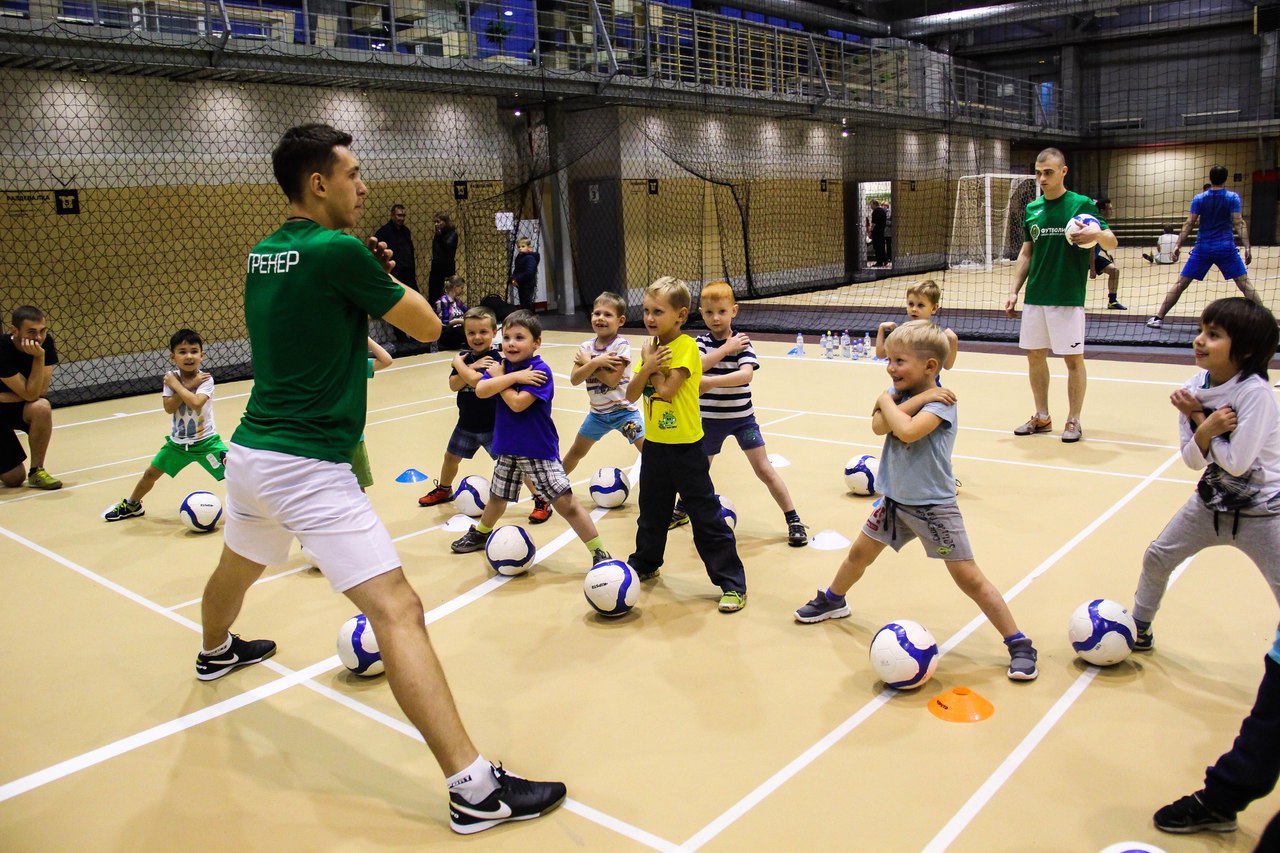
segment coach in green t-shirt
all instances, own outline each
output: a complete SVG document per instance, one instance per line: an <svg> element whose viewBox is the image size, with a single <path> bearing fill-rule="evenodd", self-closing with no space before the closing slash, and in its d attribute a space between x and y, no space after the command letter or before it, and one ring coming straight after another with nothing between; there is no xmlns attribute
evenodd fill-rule
<svg viewBox="0 0 1280 853"><path fill-rule="evenodd" d="M1048 147L1037 156L1034 173L1042 195L1027 206L1024 221L1024 241L1015 268L1015 282L1003 306L1009 318L1017 317L1018 292L1027 284L1018 346L1027 351L1030 380L1036 411L1028 422L1014 429L1014 435L1029 435L1052 431L1048 405L1049 374L1048 351L1063 357L1068 371L1068 417L1061 436L1063 442L1076 442L1082 437L1080 418L1086 386L1086 374L1084 362L1085 322L1084 304L1092 249L1081 248L1081 244L1097 243L1106 251L1114 251L1117 241L1090 198L1067 190L1063 181L1068 171L1062 151ZM1076 214L1092 214L1101 225L1089 225L1064 240L1064 229Z"/></svg>
<svg viewBox="0 0 1280 853"><path fill-rule="evenodd" d="M203 645L196 662L197 679L209 682L274 655L277 645L269 640L246 641L228 632L248 590L268 565L287 561L295 537L306 548L335 591L345 594L365 617L376 638L393 696L427 743L447 778L452 829L468 835L508 821L534 818L560 804L567 794L563 783L526 781L490 764L476 750L465 731L425 627L422 603L406 579L391 537L358 485L350 463L365 423L368 319L375 315L424 342L439 338L441 323L422 295L391 277L393 253L372 237L367 244L344 232L358 222L367 192L349 135L319 124L288 129L272 154L274 176L289 200L290 216L279 229L253 247L248 256L244 296L255 380L242 422L232 437L226 464L226 520L223 553L202 597Z"/></svg>

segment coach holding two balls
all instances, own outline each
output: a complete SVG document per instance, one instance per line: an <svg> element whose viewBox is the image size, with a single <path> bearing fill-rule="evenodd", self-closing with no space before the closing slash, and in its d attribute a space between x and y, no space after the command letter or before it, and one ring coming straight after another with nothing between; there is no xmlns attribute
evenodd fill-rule
<svg viewBox="0 0 1280 853"><path fill-rule="evenodd" d="M1099 243L1105 251L1113 251L1118 241L1089 197L1068 191L1063 183L1068 170L1063 153L1054 147L1040 151L1035 163L1035 177L1042 195L1027 205L1024 220L1024 241L1015 266L1015 281L1003 307L1010 318L1017 317L1017 299L1024 282L1027 286L1018 346L1026 351L1035 412L1026 423L1013 429L1015 435L1023 436L1052 431L1048 402L1049 376L1048 351L1063 357L1068 373L1068 416L1061 435L1062 442L1077 442L1082 436L1080 417L1087 383L1084 361L1085 321L1084 307L1091 250L1083 247ZM1088 225L1063 238L1068 224L1078 214L1090 214L1099 223Z"/></svg>

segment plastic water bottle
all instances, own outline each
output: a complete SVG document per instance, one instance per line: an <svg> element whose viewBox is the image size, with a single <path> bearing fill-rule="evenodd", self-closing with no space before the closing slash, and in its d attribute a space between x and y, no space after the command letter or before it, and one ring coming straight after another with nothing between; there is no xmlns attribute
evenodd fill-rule
<svg viewBox="0 0 1280 853"><path fill-rule="evenodd" d="M864 333L862 341L863 358L874 358L874 350L869 333Z"/></svg>
<svg viewBox="0 0 1280 853"><path fill-rule="evenodd" d="M796 354L801 356L805 355L803 332L798 332L796 336Z"/></svg>
<svg viewBox="0 0 1280 853"><path fill-rule="evenodd" d="M865 352L862 347L861 339L854 335L851 348L852 349L851 358L854 360L858 360L864 356Z"/></svg>
<svg viewBox="0 0 1280 853"><path fill-rule="evenodd" d="M833 338L832 332L828 331L822 336L822 342L823 356L826 358L832 358Z"/></svg>
<svg viewBox="0 0 1280 853"><path fill-rule="evenodd" d="M844 330L841 335L839 341L840 349L839 353L841 357L852 357L851 339L848 330Z"/></svg>

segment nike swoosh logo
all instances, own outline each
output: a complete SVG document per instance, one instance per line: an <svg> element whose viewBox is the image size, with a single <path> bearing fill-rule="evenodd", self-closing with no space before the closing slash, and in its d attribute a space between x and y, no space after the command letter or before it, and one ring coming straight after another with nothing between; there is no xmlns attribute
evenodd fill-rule
<svg viewBox="0 0 1280 853"><path fill-rule="evenodd" d="M1075 348L1080 346L1082 342L1076 342L1072 344L1071 344L1070 348Z"/></svg>
<svg viewBox="0 0 1280 853"><path fill-rule="evenodd" d="M503 819L511 817L513 813L511 809L506 803L499 801L500 808L490 811L480 810L463 803L455 802L451 804L453 809L469 816L481 819Z"/></svg>
<svg viewBox="0 0 1280 853"><path fill-rule="evenodd" d="M207 660L203 662L207 666L217 666L233 664L237 663L239 660L239 656L233 653L229 658L221 660Z"/></svg>

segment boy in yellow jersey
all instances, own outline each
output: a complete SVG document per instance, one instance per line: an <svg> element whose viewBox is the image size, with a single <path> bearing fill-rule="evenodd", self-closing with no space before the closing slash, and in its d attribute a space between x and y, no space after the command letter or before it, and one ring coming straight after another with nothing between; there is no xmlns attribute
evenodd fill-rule
<svg viewBox="0 0 1280 853"><path fill-rule="evenodd" d="M663 277L649 285L644 294L644 324L651 339L647 341L627 390L627 399L634 402L644 396L645 443L641 453L639 512L636 550L628 561L643 581L657 577L663 560L671 509L678 494L691 520L695 545L712 582L723 590L718 609L725 613L741 610L746 604L745 570L738 555L734 534L720 515L720 506L710 477L700 416L699 388L702 372L700 351L694 339L680 332L692 303L687 283L672 277Z"/></svg>

